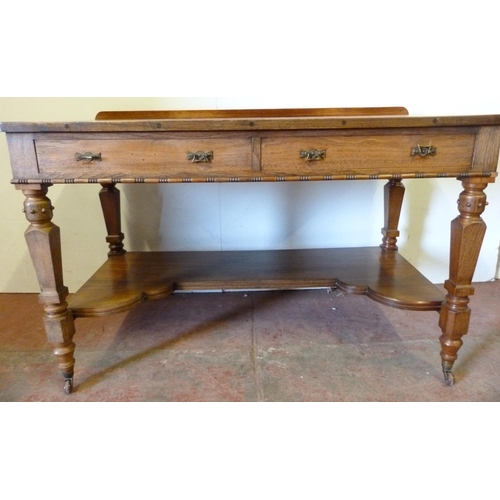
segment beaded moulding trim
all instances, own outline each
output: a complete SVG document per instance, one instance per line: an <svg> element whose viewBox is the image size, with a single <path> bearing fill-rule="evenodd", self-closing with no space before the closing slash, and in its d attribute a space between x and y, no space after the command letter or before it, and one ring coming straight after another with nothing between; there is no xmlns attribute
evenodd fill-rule
<svg viewBox="0 0 500 500"><path fill-rule="evenodd" d="M262 182L306 182L360 180L391 180L418 179L447 178L489 178L498 176L497 172L486 172L470 172L435 173L424 173L420 172L400 174L349 174L280 176L275 175L263 176L237 177L214 176L206 177L126 177L128 176L98 178L94 177L86 178L59 178L27 179L23 178L13 179L11 183L17 185L28 185L37 184L41 185L64 184L168 184L191 183L229 183Z"/></svg>

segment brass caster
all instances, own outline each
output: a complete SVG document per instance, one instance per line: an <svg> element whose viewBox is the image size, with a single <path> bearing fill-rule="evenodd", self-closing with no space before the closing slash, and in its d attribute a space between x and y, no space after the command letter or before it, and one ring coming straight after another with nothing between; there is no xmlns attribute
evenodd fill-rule
<svg viewBox="0 0 500 500"><path fill-rule="evenodd" d="M455 383L455 379L454 375L451 370L444 370L444 376L446 385L450 387L454 385Z"/></svg>
<svg viewBox="0 0 500 500"><path fill-rule="evenodd" d="M67 379L65 380L64 391L66 395L70 395L73 391L73 379Z"/></svg>

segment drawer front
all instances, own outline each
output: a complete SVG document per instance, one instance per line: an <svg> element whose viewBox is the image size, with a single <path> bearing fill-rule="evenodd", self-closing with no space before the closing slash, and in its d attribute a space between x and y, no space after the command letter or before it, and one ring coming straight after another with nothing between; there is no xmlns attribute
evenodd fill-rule
<svg viewBox="0 0 500 500"><path fill-rule="evenodd" d="M40 174L59 175L65 178L96 177L116 177L129 175L134 176L145 174L157 176L183 175L188 176L207 176L218 174L234 175L238 174L249 174L252 170L252 138L210 139L202 138L200 139L171 139L155 140L133 139L122 140L118 139L108 140L52 140L40 139L35 142ZM90 152L95 158L91 160L84 157ZM80 155L79 161L76 155Z"/></svg>
<svg viewBox="0 0 500 500"><path fill-rule="evenodd" d="M284 175L385 174L391 174L415 172L430 173L464 172L470 171L474 150L475 134L442 135L430 136L414 134L410 135L350 136L322 137L275 137L262 140L262 171ZM425 151L427 146L432 146L435 150Z"/></svg>

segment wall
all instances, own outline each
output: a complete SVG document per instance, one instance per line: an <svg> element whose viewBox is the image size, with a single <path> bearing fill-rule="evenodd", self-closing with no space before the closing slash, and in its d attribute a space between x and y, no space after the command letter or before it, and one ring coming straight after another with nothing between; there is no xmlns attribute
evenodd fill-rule
<svg viewBox="0 0 500 500"><path fill-rule="evenodd" d="M448 2L418 2L333 2L330 14L319 15L325 3L312 1L287 7L287 12L267 1L263 11L260 1L241 12L228 12L222 24L215 3L198 6L196 16L208 29L187 29L192 13L189 3L170 8L168 18L137 9L120 8L120 23L116 23L116 10L101 6L98 24L107 28L94 36L73 36L74 17L68 12L59 10L60 22L47 31L43 18L50 20L50 8L34 6L29 17L22 16L21 6L4 6L4 40L20 41L4 51L0 87L0 121L27 121L91 120L100 109L122 109L406 106L413 115L500 114L500 94L496 87L498 31L490 2L478 1L449 8ZM253 185L123 186L123 216L128 250L277 248L361 245L379 245L383 220L382 183L343 183ZM449 222L457 215L456 201L461 188L456 180L409 180L401 224L400 252L434 283L443 282L447 277ZM65 282L74 292L106 258L105 234L97 194L98 186L52 187L49 194L56 208L54 222L62 228ZM31 292L39 290L22 234L27 224L21 211L23 196L9 184L10 170L4 135L0 135L0 197L3 206L0 236L0 292ZM475 277L479 282L494 278L500 239L500 182L488 187L490 205L484 217L489 228ZM173 94L236 93L247 97L120 97L130 95ZM19 97L24 96L66 96L74 94L89 97ZM117 97L91 97L105 94Z"/></svg>
<svg viewBox="0 0 500 500"><path fill-rule="evenodd" d="M383 182L367 182L216 185L120 186L123 196L123 219L128 250L212 250L359 246L380 244L383 223ZM401 224L400 252L436 284L446 279L449 248L449 223L456 215L456 200L461 186L456 180L420 180L406 182L407 191ZM100 109L115 109L232 108L236 107L297 106L333 105L329 100L318 102L313 99L262 99L207 97L203 98L0 98L0 116L2 121L17 120L38 121L91 120ZM66 284L75 292L106 257L105 232L98 199L99 186L55 186L50 189L50 196L56 208L54 222L61 227L63 235L63 252ZM3 264L0 279L0 292L34 292L38 288L23 236L27 224L21 211L23 196L9 184L10 174L5 139L2 135L0 146L0 190L5 210L0 243L0 259ZM476 275L476 281L488 280L494 277L500 233L497 214L500 203L500 183L488 188L491 205L485 216L489 229Z"/></svg>

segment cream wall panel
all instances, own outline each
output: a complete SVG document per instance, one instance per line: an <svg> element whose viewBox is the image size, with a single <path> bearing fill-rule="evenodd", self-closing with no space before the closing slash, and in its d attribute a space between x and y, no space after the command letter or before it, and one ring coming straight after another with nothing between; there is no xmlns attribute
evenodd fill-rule
<svg viewBox="0 0 500 500"><path fill-rule="evenodd" d="M214 250L320 247L358 245L378 245L381 241L383 182L354 183L346 182L266 185L120 186L123 196L123 222L127 250ZM91 120L99 110L142 109L308 107L320 107L367 104L347 95L344 101L314 97L179 97L111 98L107 97L29 98L0 98L0 121L36 121ZM456 200L461 189L455 180L420 180L407 182L407 194L401 220L400 252L431 280L437 283L446 280L449 248L449 223L456 215ZM53 186L49 194L56 208L54 222L62 228L65 283L75 292L106 258L105 232L98 199L99 186ZM10 185L10 170L5 137L0 135L0 193L4 210L0 235L0 292L37 292L38 288L23 236L27 224L21 210L24 196ZM500 182L487 189L491 204L484 217L489 227L477 269L476 280L483 281L494 278L500 237ZM388 102L372 98L371 105L404 105L418 114L435 114L442 103L409 95L404 102ZM485 112L486 105L466 101L455 107L456 113ZM493 101L490 112L500 112L499 106Z"/></svg>

